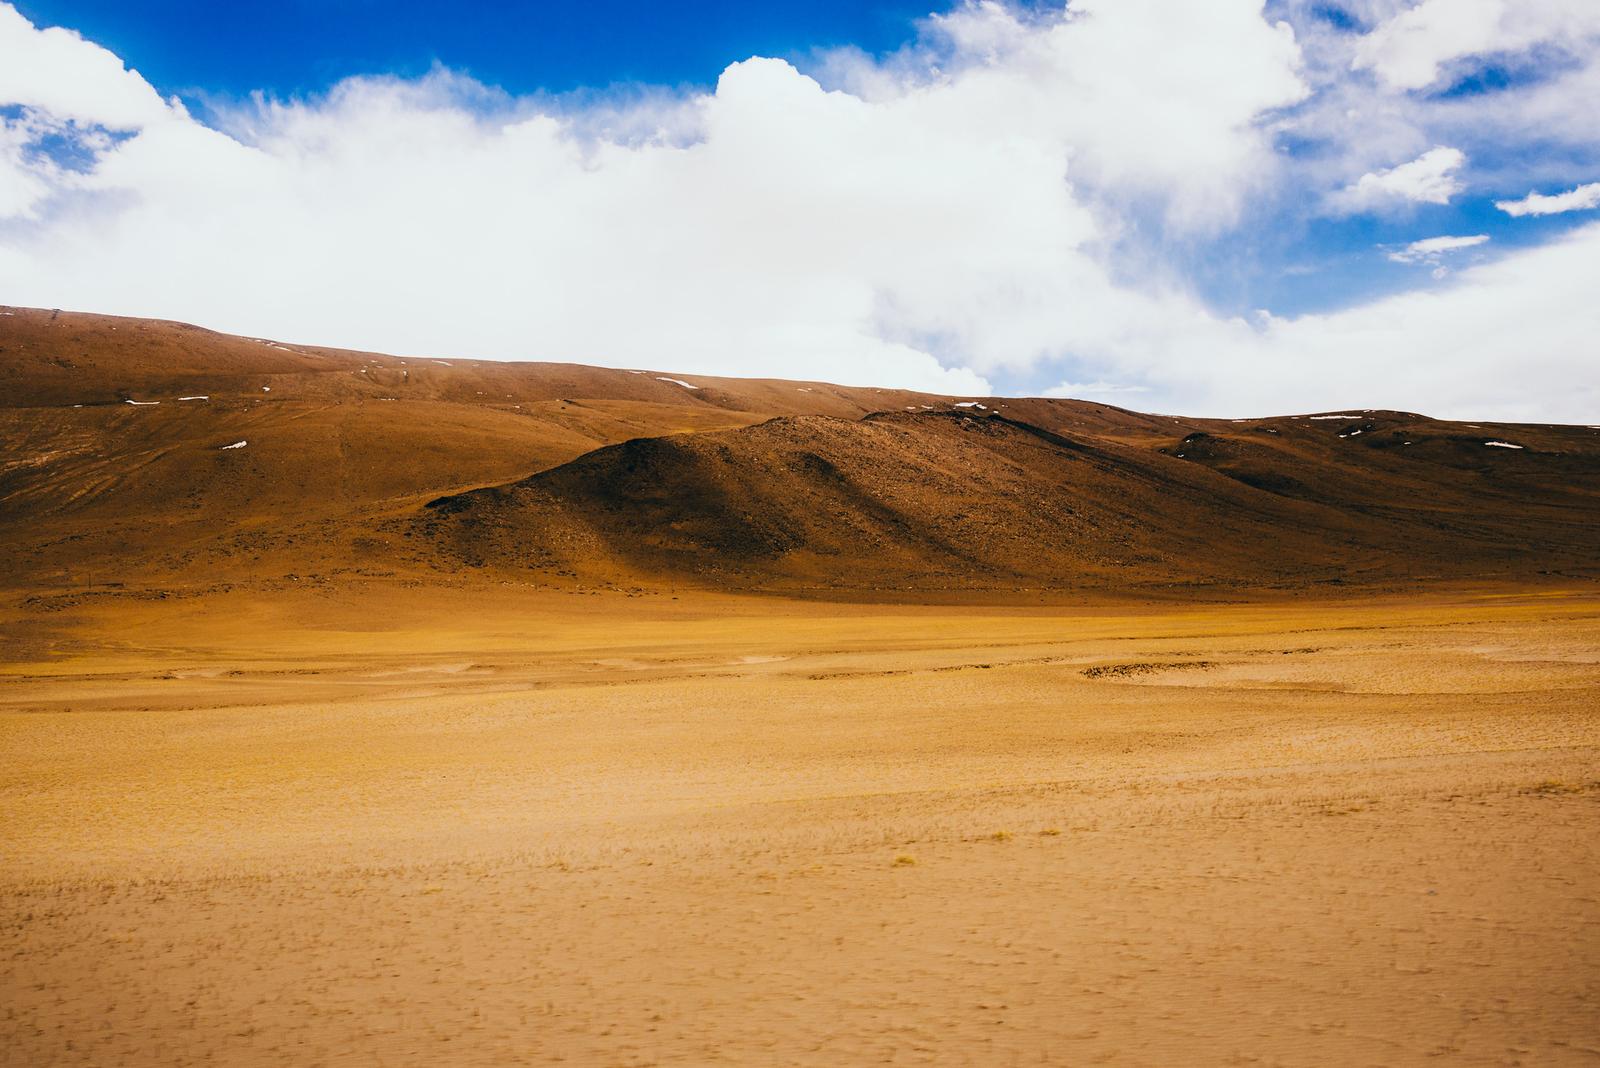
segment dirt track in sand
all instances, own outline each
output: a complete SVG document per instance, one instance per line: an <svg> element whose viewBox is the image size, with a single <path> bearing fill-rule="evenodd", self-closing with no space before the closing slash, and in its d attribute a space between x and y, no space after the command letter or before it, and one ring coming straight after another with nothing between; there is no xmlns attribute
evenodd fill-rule
<svg viewBox="0 0 1600 1068"><path fill-rule="evenodd" d="M371 590L342 597L229 595L159 603L107 599L56 618L23 661L0 665L0 1058L7 1064L958 1064L1593 1064L1600 1051L1600 599L1572 594L1451 596L1215 607L988 608L848 607L754 601Z"/></svg>

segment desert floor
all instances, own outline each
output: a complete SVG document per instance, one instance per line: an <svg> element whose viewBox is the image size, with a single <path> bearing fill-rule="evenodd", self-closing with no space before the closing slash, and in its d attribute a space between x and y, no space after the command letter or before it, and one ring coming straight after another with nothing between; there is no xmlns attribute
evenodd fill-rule
<svg viewBox="0 0 1600 1068"><path fill-rule="evenodd" d="M972 1064L1600 1064L1600 594L1500 592L1203 606L1119 605L1014 608L820 605L756 599L583 596L501 589L424 591L373 589L143 600L117 595L14 610L0 620L0 1061L7 1065Z"/></svg>

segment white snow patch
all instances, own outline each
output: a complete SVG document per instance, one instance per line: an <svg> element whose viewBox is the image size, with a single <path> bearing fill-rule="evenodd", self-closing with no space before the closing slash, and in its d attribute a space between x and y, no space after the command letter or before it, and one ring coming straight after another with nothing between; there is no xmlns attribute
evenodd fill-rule
<svg viewBox="0 0 1600 1068"><path fill-rule="evenodd" d="M436 364L446 366L453 366L452 364L446 361L440 360L432 360Z"/></svg>
<svg viewBox="0 0 1600 1068"><path fill-rule="evenodd" d="M124 402L129 405L142 406L149 406L160 405L159 401L142 402L136 400L128 399Z"/></svg>
<svg viewBox="0 0 1600 1068"><path fill-rule="evenodd" d="M953 406L960 408L972 408L986 410L986 406L978 402L972 401L968 402L958 402Z"/></svg>
<svg viewBox="0 0 1600 1068"><path fill-rule="evenodd" d="M209 401L209 395L193 395L191 396L182 396L176 399L184 402L191 401Z"/></svg>
<svg viewBox="0 0 1600 1068"><path fill-rule="evenodd" d="M1362 429L1358 428L1350 431L1340 433L1338 436L1344 438L1360 435L1363 431Z"/></svg>
<svg viewBox="0 0 1600 1068"><path fill-rule="evenodd" d="M240 440L240 441L220 447L220 451L224 451L243 448L247 445L247 440Z"/></svg>
<svg viewBox="0 0 1600 1068"><path fill-rule="evenodd" d="M662 376L656 376L657 380L678 385L691 390L698 390L700 387L679 379Z"/></svg>
<svg viewBox="0 0 1600 1068"><path fill-rule="evenodd" d="M1521 450L1524 446L1502 441L1494 440L1484 442L1484 446L1505 448Z"/></svg>
<svg viewBox="0 0 1600 1068"><path fill-rule="evenodd" d="M263 392L270 392L272 387L267 386L263 386L262 389Z"/></svg>
<svg viewBox="0 0 1600 1068"><path fill-rule="evenodd" d="M1360 414L1354 413L1349 414L1333 415L1321 415L1304 417L1312 420L1333 420L1358 418Z"/></svg>

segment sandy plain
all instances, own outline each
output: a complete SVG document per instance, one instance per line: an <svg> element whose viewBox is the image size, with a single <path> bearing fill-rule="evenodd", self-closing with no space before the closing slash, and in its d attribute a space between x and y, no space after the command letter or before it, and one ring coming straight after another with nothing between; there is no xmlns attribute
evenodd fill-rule
<svg viewBox="0 0 1600 1068"><path fill-rule="evenodd" d="M423 591L374 586L341 590L142 601L107 593L53 614L11 612L0 679L0 1060L9 1065L1363 1064L1600 1064L1600 594L1548 589L1204 605L870 606L711 596L586 596L503 587Z"/></svg>

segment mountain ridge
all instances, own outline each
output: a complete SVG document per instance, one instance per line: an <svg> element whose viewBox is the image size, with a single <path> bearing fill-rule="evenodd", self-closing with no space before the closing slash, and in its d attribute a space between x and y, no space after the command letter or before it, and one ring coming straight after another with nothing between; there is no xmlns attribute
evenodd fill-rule
<svg viewBox="0 0 1600 1068"><path fill-rule="evenodd" d="M1447 581L1590 580L1600 569L1589 531L1600 524L1600 432L1596 428L1436 421L1413 413L1369 410L1227 420L1149 414L1092 402L1044 398L956 398L897 390L567 365L388 356L224 335L179 323L7 308L0 320L0 541L9 549L0 580L8 588L79 585L95 574L156 584L347 576L639 587L688 582L740 590L835 591L1020 587L1119 590L1201 586L1244 590Z"/></svg>

